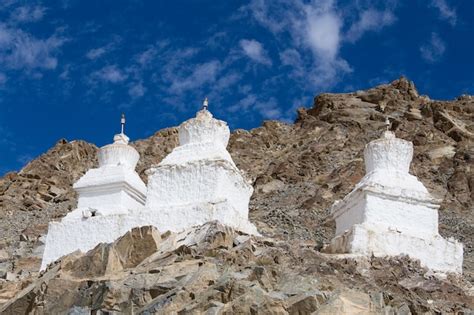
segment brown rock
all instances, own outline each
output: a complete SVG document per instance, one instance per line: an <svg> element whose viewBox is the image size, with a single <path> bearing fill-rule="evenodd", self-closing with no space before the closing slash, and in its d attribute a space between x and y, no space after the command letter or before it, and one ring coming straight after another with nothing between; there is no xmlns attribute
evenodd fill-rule
<svg viewBox="0 0 474 315"><path fill-rule="evenodd" d="M0 251L0 262L3 262L9 259L10 257L10 256L6 250L2 249Z"/></svg>
<svg viewBox="0 0 474 315"><path fill-rule="evenodd" d="M131 268L135 267L145 259L156 252L161 241L161 237L157 229L151 226L145 226L132 229L131 231L120 238L114 243L113 248L119 259L123 268Z"/></svg>
<svg viewBox="0 0 474 315"><path fill-rule="evenodd" d="M140 263L156 251L161 240L160 236L155 227L147 226L132 229L132 230L111 244L100 244L84 255L77 257L78 253L67 256L61 264L64 271L77 278L86 278L97 277L121 271L124 269L136 267Z"/></svg>
<svg viewBox="0 0 474 315"><path fill-rule="evenodd" d="M322 315L342 315L351 314L358 315L356 314L364 315L377 314L376 309L372 303L369 295L361 292L353 291L346 290L336 294L332 297L313 314Z"/></svg>

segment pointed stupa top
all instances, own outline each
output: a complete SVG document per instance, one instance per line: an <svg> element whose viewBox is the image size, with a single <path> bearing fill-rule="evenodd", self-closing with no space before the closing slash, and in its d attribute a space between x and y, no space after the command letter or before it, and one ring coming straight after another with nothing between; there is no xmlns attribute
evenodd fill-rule
<svg viewBox="0 0 474 315"><path fill-rule="evenodd" d="M172 152L161 161L159 165L173 165L186 163L194 161L215 160L226 160L233 165L235 165L226 149L230 135L230 131L227 123L221 120L215 119L208 109L208 101L206 97L203 103L203 108L197 112L196 117L190 119L182 123L178 128L179 136L179 146L175 148Z"/></svg>
<svg viewBox="0 0 474 315"><path fill-rule="evenodd" d="M129 136L128 138L124 133L125 117L122 113L121 124L121 133L115 135L113 139L114 143L105 146L99 149L98 158L100 167L109 166L124 166L131 169L135 169L139 159L139 153L132 147L128 145L129 141Z"/></svg>
<svg viewBox="0 0 474 315"><path fill-rule="evenodd" d="M397 171L403 173L408 173L413 154L413 145L411 142L397 138L393 132L389 130L390 126L388 119L386 120L387 130L383 133L382 137L367 144L364 151L364 156L366 171L367 174L375 171Z"/></svg>
<svg viewBox="0 0 474 315"><path fill-rule="evenodd" d="M179 141L181 146L189 144L206 143L212 143L226 147L228 143L230 135L230 131L226 122L213 118L213 116L208 109L208 99L206 98L203 103L203 108L197 112L196 117L183 122L179 127Z"/></svg>

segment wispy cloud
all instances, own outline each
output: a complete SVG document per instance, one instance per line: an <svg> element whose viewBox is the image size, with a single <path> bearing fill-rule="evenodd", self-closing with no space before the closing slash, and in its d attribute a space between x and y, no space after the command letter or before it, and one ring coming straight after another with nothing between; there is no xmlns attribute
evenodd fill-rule
<svg viewBox="0 0 474 315"><path fill-rule="evenodd" d="M269 100L265 101L260 101L255 104L254 107L261 115L264 119L278 119L282 118L282 112L280 107L277 101L273 96Z"/></svg>
<svg viewBox="0 0 474 315"><path fill-rule="evenodd" d="M134 60L142 67L150 65L159 55L162 51L170 45L170 41L168 40L161 40L159 41L153 45L149 45L146 49L139 53L134 56Z"/></svg>
<svg viewBox="0 0 474 315"><path fill-rule="evenodd" d="M189 74L184 76L180 76L179 74L175 76L169 77L171 80L171 84L170 89L174 94L179 94L191 89L195 89L200 87L207 83L214 82L216 79L221 67L221 63L217 60L211 60L211 61L195 65Z"/></svg>
<svg viewBox="0 0 474 315"><path fill-rule="evenodd" d="M34 5L26 5L18 7L11 13L10 18L13 22L19 22L24 23L35 22L39 21L43 18L46 11L46 8L42 6L38 5L32 6Z"/></svg>
<svg viewBox="0 0 474 315"><path fill-rule="evenodd" d="M294 0L252 0L250 4L244 7L242 11L250 13L254 20L272 33L279 41L284 42L286 46L290 46L280 53L280 60L284 66L294 67L290 74L295 78L300 78L301 83L312 89L323 89L331 87L342 79L344 75L352 72L352 67L340 54L341 48L345 42L355 42L369 31L377 31L395 22L396 18L393 12L395 6L389 0L382 9L370 6L348 5L344 6L333 0L310 1ZM359 16L357 20L352 19L353 14Z"/></svg>
<svg viewBox="0 0 474 315"><path fill-rule="evenodd" d="M397 20L392 11L388 10L383 11L370 8L359 13L359 19L355 23L351 25L346 35L346 39L350 42L354 42L358 40L365 32L370 31L379 31L383 28L394 23Z"/></svg>
<svg viewBox="0 0 474 315"><path fill-rule="evenodd" d="M256 21L273 33L278 40L282 39L286 41L286 34L290 35L292 47L280 55L280 59L287 65L295 67L294 75L302 74L301 69L305 68L306 76L302 81L314 88L322 88L332 84L337 80L339 73L350 72L350 68L347 64L339 55L342 22L340 16L335 12L333 1L325 1L305 3L299 0L295 1L282 0L276 1L253 0L247 8ZM307 56L306 50L312 51L312 57L298 58L296 53Z"/></svg>
<svg viewBox="0 0 474 315"><path fill-rule="evenodd" d="M57 59L57 55L61 46L65 43L66 39L58 34L55 34L45 39L41 39L37 38L32 35L17 28L11 28L4 24L0 24L0 62L6 67L12 69L24 69L28 70L39 69L55 69L58 63Z"/></svg>
<svg viewBox="0 0 474 315"><path fill-rule="evenodd" d="M448 21L452 26L456 25L457 21L457 14L455 9L449 6L446 0L432 0L431 3L431 7L433 7L437 9L441 18Z"/></svg>
<svg viewBox="0 0 474 315"><path fill-rule="evenodd" d="M95 71L91 74L91 80L94 81L99 81L111 83L119 83L125 81L128 77L126 73L125 73L116 65L109 65L104 67L99 70Z"/></svg>
<svg viewBox="0 0 474 315"><path fill-rule="evenodd" d="M136 83L132 83L129 87L128 93L131 97L133 99L137 99L145 95L147 89L144 86L142 82L134 82Z"/></svg>
<svg viewBox="0 0 474 315"><path fill-rule="evenodd" d="M240 100L236 103L228 107L227 110L232 113L234 113L238 111L247 111L252 105L256 104L257 100L257 96L254 94L247 94L244 98Z"/></svg>
<svg viewBox="0 0 474 315"><path fill-rule="evenodd" d="M247 39L243 39L239 42L241 48L242 48L243 52L247 57L256 62L259 63L270 66L272 65L272 62L263 46L259 41L253 39L249 40Z"/></svg>
<svg viewBox="0 0 474 315"><path fill-rule="evenodd" d="M91 60L96 60L109 53L113 51L121 41L121 37L117 36L114 36L113 40L106 45L99 47L91 49L86 53L86 58L90 59Z"/></svg>
<svg viewBox="0 0 474 315"><path fill-rule="evenodd" d="M243 98L234 104L225 109L229 112L234 113L239 112L239 115L243 116L245 113L254 112L258 112L262 118L267 119L280 119L284 118L281 109L275 97L271 97L267 99L263 99L259 97L253 93L249 93Z"/></svg>
<svg viewBox="0 0 474 315"><path fill-rule="evenodd" d="M422 57L426 62L433 63L438 62L445 52L446 48L445 44L442 39L441 39L437 33L432 33L429 41L421 46L420 48L420 52Z"/></svg>
<svg viewBox="0 0 474 315"><path fill-rule="evenodd" d="M108 52L107 47L103 46L104 47L101 47L89 50L86 54L86 57L91 60L96 60Z"/></svg>

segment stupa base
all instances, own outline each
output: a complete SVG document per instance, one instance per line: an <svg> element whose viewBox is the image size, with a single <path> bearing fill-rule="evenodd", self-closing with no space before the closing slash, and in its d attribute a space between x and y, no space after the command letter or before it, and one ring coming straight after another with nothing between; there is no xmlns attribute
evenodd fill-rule
<svg viewBox="0 0 474 315"><path fill-rule="evenodd" d="M111 243L134 227L150 225L155 226L161 233L169 230L173 232L180 232L190 227L203 224L214 220L248 234L259 235L256 227L225 202L219 203L204 203L190 206L188 205L169 207L165 209L146 209L133 210L123 213L104 216L100 215L77 219L64 219L60 222L50 222L41 267L42 271L52 262L63 256L78 250L86 252L92 249L100 243Z"/></svg>
<svg viewBox="0 0 474 315"><path fill-rule="evenodd" d="M418 259L421 265L438 272L462 274L463 248L461 243L453 239L445 239L438 235L429 236L425 239L408 235L395 231L386 230L382 231L371 229L363 225L357 224L342 234L333 238L330 245L326 247L324 251L328 253L338 254L348 253L361 255L369 257L371 256L380 257L388 256L407 255L413 259Z"/></svg>

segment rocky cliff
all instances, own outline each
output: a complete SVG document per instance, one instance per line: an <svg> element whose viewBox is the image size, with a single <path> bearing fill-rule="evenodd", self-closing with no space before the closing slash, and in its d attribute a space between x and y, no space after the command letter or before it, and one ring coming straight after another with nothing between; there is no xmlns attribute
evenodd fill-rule
<svg viewBox="0 0 474 315"><path fill-rule="evenodd" d="M45 277L70 279L79 289L102 297L90 303L79 293L70 297L84 308L127 311L131 307L153 313L157 305L174 304L170 310L191 312L212 309L229 312L266 312L303 314L317 309L324 310L324 305L345 305L343 301L369 301L363 306L376 313L385 310L408 310L412 312L465 310L474 308L469 283L474 281L474 96L462 96L452 101L436 101L419 95L412 82L402 79L364 91L341 94L322 94L316 97L312 108L299 110L294 124L270 121L251 131L237 130L233 132L228 149L239 168L243 170L255 188L250 207L250 218L266 238L251 240L246 250L254 258L242 261L238 232L222 232L228 244L213 250L198 242L196 251L185 255L196 272L195 277L204 277L209 273L213 274L204 290L185 290L186 284L180 282L184 276L178 272L168 276L172 279L163 289L146 284L157 281L148 266L140 271L134 266L120 267L120 280L103 279L103 275L80 274L82 258L76 256L65 259L70 262L66 269L64 260L38 279L37 271L41 256L43 236L47 231L47 222L62 217L76 205L72 184L91 167L96 165L96 147L83 141L60 141L50 150L17 173L8 173L0 181L0 303L5 303L21 289L29 289L22 301L18 296L13 300L33 308L41 290L48 290L48 313L54 313L62 307L60 290L74 285L64 280L64 286L51 286ZM386 260L375 259L365 262L331 259L318 251L334 234L334 224L328 217L328 209L333 202L347 194L364 174L362 154L365 144L381 135L386 115L393 121L392 129L398 137L414 142L415 153L411 170L435 196L443 200L440 211L440 231L443 236L453 236L464 243L464 277L459 279L437 280L405 258ZM148 139L136 141L134 145L141 154L138 171L146 182L145 169L163 159L177 144L177 129L170 128L158 132ZM105 303L105 288L117 288L122 294L127 279L123 273L142 274L140 282L135 279L133 292L147 295L142 302L137 295L133 305L118 299ZM180 268L178 263L160 263L160 268ZM302 289L294 294L288 291L294 286ZM301 279L301 287L291 283L296 279ZM255 308L238 309L244 304ZM181 294L190 295L180 302ZM215 264L209 272L207 263ZM170 295L179 299L171 303ZM274 256L283 257L280 264ZM295 303L304 308L291 308ZM304 284L313 288L305 291ZM157 252L164 251L157 245ZM185 277L192 277L191 270ZM390 269L391 275L383 274Z"/></svg>

